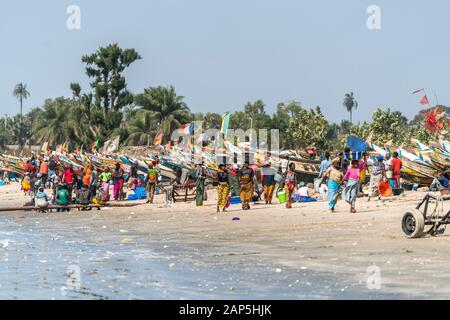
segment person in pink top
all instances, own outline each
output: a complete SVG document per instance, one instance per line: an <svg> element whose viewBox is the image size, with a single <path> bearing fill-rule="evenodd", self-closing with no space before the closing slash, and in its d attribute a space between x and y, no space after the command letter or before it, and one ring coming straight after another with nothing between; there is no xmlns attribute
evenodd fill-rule
<svg viewBox="0 0 450 320"><path fill-rule="evenodd" d="M344 194L345 201L351 205L350 212L352 213L356 213L356 201L359 190L360 184L360 173L363 167L358 160L352 160L350 169L349 167L344 177L344 181L345 185Z"/></svg>

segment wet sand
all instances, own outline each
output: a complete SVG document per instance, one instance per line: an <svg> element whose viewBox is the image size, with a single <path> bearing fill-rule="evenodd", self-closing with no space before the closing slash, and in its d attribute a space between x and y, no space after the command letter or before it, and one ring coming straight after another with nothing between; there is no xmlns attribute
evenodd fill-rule
<svg viewBox="0 0 450 320"><path fill-rule="evenodd" d="M102 210L41 213L19 212L0 213L0 298L13 299L316 299L397 299L450 298L450 274L446 271L450 261L450 233L435 237L411 240L404 237L400 224L403 213L414 206L424 196L425 192L408 192L406 196L394 197L381 201L368 202L363 198L357 201L358 214L351 214L346 203L339 201L336 214L329 213L326 202L295 204L290 211L280 204L267 205L255 204L250 211L242 211L239 205L232 205L227 213L215 213L215 192L211 191L204 207L196 208L194 203L177 203L165 208L162 196L156 196L156 204L127 208L109 208ZM0 187L0 207L21 205L29 199L19 192L17 185ZM380 289L370 286L373 267L379 268ZM80 272L79 282L70 272ZM240 221L232 221L232 217L239 217Z"/></svg>

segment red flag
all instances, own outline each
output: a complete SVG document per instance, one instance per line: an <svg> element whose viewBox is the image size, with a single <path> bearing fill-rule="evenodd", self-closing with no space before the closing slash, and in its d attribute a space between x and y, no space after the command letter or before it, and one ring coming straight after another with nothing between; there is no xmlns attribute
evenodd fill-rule
<svg viewBox="0 0 450 320"><path fill-rule="evenodd" d="M429 101L426 95L420 100L420 104L422 105L426 105L429 104Z"/></svg>
<svg viewBox="0 0 450 320"><path fill-rule="evenodd" d="M424 89L418 89L420 90L416 90L411 94L414 94L424 91Z"/></svg>

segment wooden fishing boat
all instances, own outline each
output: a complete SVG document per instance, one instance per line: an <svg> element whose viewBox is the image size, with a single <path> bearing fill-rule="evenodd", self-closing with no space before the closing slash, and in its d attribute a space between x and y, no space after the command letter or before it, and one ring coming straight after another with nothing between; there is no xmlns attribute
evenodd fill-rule
<svg viewBox="0 0 450 320"><path fill-rule="evenodd" d="M321 162L320 160L312 160L295 157L288 157L290 158L284 159L289 161L289 163L294 163L296 168L296 172L300 173L314 176L319 174L320 170Z"/></svg>
<svg viewBox="0 0 450 320"><path fill-rule="evenodd" d="M419 177L428 177L432 179L434 179L438 174L439 169L426 165L427 164L412 161L409 159L404 157L400 157L404 168L408 169L409 174L418 176Z"/></svg>

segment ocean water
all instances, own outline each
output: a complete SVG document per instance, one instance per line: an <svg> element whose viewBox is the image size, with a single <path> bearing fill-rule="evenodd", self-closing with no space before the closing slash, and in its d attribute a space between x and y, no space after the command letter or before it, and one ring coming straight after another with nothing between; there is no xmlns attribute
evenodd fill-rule
<svg viewBox="0 0 450 320"><path fill-rule="evenodd" d="M288 268L276 265L255 255L228 257L212 257L207 243L188 244L174 239L165 242L156 236L129 232L125 230L121 233L108 227L94 228L88 224L84 225L75 218L69 223L61 223L54 218L57 213L35 215L18 213L14 215L0 216L0 299L275 299L358 299L401 298L398 294L368 290L365 282L350 275L331 273L320 273L305 268L301 269Z"/></svg>

